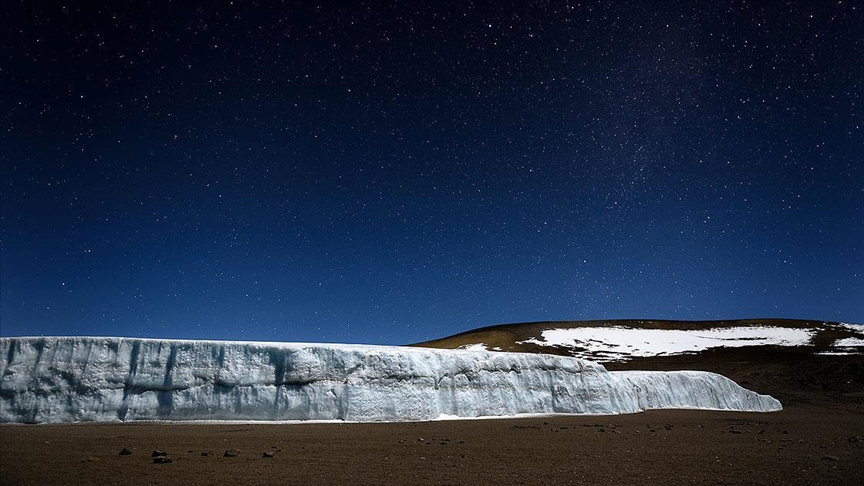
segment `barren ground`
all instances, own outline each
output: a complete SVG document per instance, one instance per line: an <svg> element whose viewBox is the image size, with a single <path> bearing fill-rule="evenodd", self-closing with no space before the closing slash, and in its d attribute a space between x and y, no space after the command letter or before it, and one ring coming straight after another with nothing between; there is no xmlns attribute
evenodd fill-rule
<svg viewBox="0 0 864 486"><path fill-rule="evenodd" d="M0 483L5 484L401 484L667 484L864 484L864 413L847 410L827 410L797 407L769 414L693 411L658 411L622 416L579 416L389 424L311 424L289 425L208 424L8 425L0 427ZM150 454L155 448L167 452L173 463L154 465ZM236 457L224 457L225 450L239 449ZM133 451L131 455L118 455L123 448ZM264 452L274 452L273 458L261 457Z"/></svg>

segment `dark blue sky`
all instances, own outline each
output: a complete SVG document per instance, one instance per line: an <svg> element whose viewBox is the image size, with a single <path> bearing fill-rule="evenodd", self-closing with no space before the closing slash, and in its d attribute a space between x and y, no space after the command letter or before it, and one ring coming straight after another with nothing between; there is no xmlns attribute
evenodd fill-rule
<svg viewBox="0 0 864 486"><path fill-rule="evenodd" d="M1 335L68 334L402 344L502 322L610 318L716 319L771 316L864 322L864 119L864 13L858 2L513 2L358 2L344 7L312 2L207 2L204 7L156 2L9 2L2 9L0 128L0 331Z"/></svg>

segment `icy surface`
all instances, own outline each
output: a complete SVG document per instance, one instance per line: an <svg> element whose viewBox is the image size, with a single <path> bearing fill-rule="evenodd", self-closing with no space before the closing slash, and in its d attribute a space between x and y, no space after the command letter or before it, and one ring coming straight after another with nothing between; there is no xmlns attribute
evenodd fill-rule
<svg viewBox="0 0 864 486"><path fill-rule="evenodd" d="M745 327L719 328L703 330L675 330L614 327L583 327L579 328L543 330L540 339L533 338L522 342L548 346L564 346L585 349L585 355L599 356L608 360L624 360L634 357L644 357L680 354L686 352L695 352L714 347L732 347L766 345L800 346L808 344L816 330L779 327Z"/></svg>
<svg viewBox="0 0 864 486"><path fill-rule="evenodd" d="M476 343L472 344L460 346L456 349L462 350L471 351L488 351L489 349L486 344L482 343Z"/></svg>
<svg viewBox="0 0 864 486"><path fill-rule="evenodd" d="M552 413L593 414L631 413L651 408L702 408L732 410L773 411L782 408L777 400L748 391L722 376L704 372L609 372L601 365L579 359L547 355L348 345L156 340L113 338L41 338L0 338L0 422L50 422L156 420L303 420L404 421Z"/></svg>
<svg viewBox="0 0 864 486"><path fill-rule="evenodd" d="M864 339L852 337L848 338L845 338L835 341L834 346L837 347L864 347Z"/></svg>

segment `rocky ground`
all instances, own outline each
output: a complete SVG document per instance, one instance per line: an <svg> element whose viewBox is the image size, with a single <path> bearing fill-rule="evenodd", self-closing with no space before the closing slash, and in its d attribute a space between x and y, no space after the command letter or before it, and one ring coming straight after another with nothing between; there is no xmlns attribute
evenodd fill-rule
<svg viewBox="0 0 864 486"><path fill-rule="evenodd" d="M856 410L798 406L770 414L693 411L658 411L622 416L571 416L391 424L321 424L279 425L219 424L6 425L0 428L0 484L503 484L797 484L864 484L864 412Z"/></svg>

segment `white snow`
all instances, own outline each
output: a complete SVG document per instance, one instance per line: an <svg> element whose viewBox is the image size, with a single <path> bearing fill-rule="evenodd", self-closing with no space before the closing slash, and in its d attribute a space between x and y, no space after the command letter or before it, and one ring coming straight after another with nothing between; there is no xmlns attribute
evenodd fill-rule
<svg viewBox="0 0 864 486"><path fill-rule="evenodd" d="M853 337L845 338L834 341L834 347L864 347L864 339Z"/></svg>
<svg viewBox="0 0 864 486"><path fill-rule="evenodd" d="M489 349L486 344L482 343L478 343L474 344L471 344L460 346L456 349L462 350L471 351L488 351Z"/></svg>
<svg viewBox="0 0 864 486"><path fill-rule="evenodd" d="M855 324L842 322L834 325L834 327L839 327L847 330L851 330L860 333L864 333L864 324Z"/></svg>
<svg viewBox="0 0 864 486"><path fill-rule="evenodd" d="M680 354L688 352L696 352L715 347L732 347L766 345L798 346L807 344L816 331L812 329L805 329L778 327L748 327L716 328L704 330L675 330L616 327L586 327L567 329L553 329L541 331L541 339L534 338L521 342L547 346L560 346L581 348L585 351L574 350L578 356L607 360L624 360L634 357L644 357Z"/></svg>
<svg viewBox="0 0 864 486"><path fill-rule="evenodd" d="M727 378L707 372L609 372L599 364L579 359L548 355L352 345L234 342L65 337L36 337L28 338L0 338L0 422L54 422L140 420L285 420L404 421L506 416L522 414L606 414L631 413L653 408L696 408L756 411L773 411L782 408L777 400L743 389Z"/></svg>

